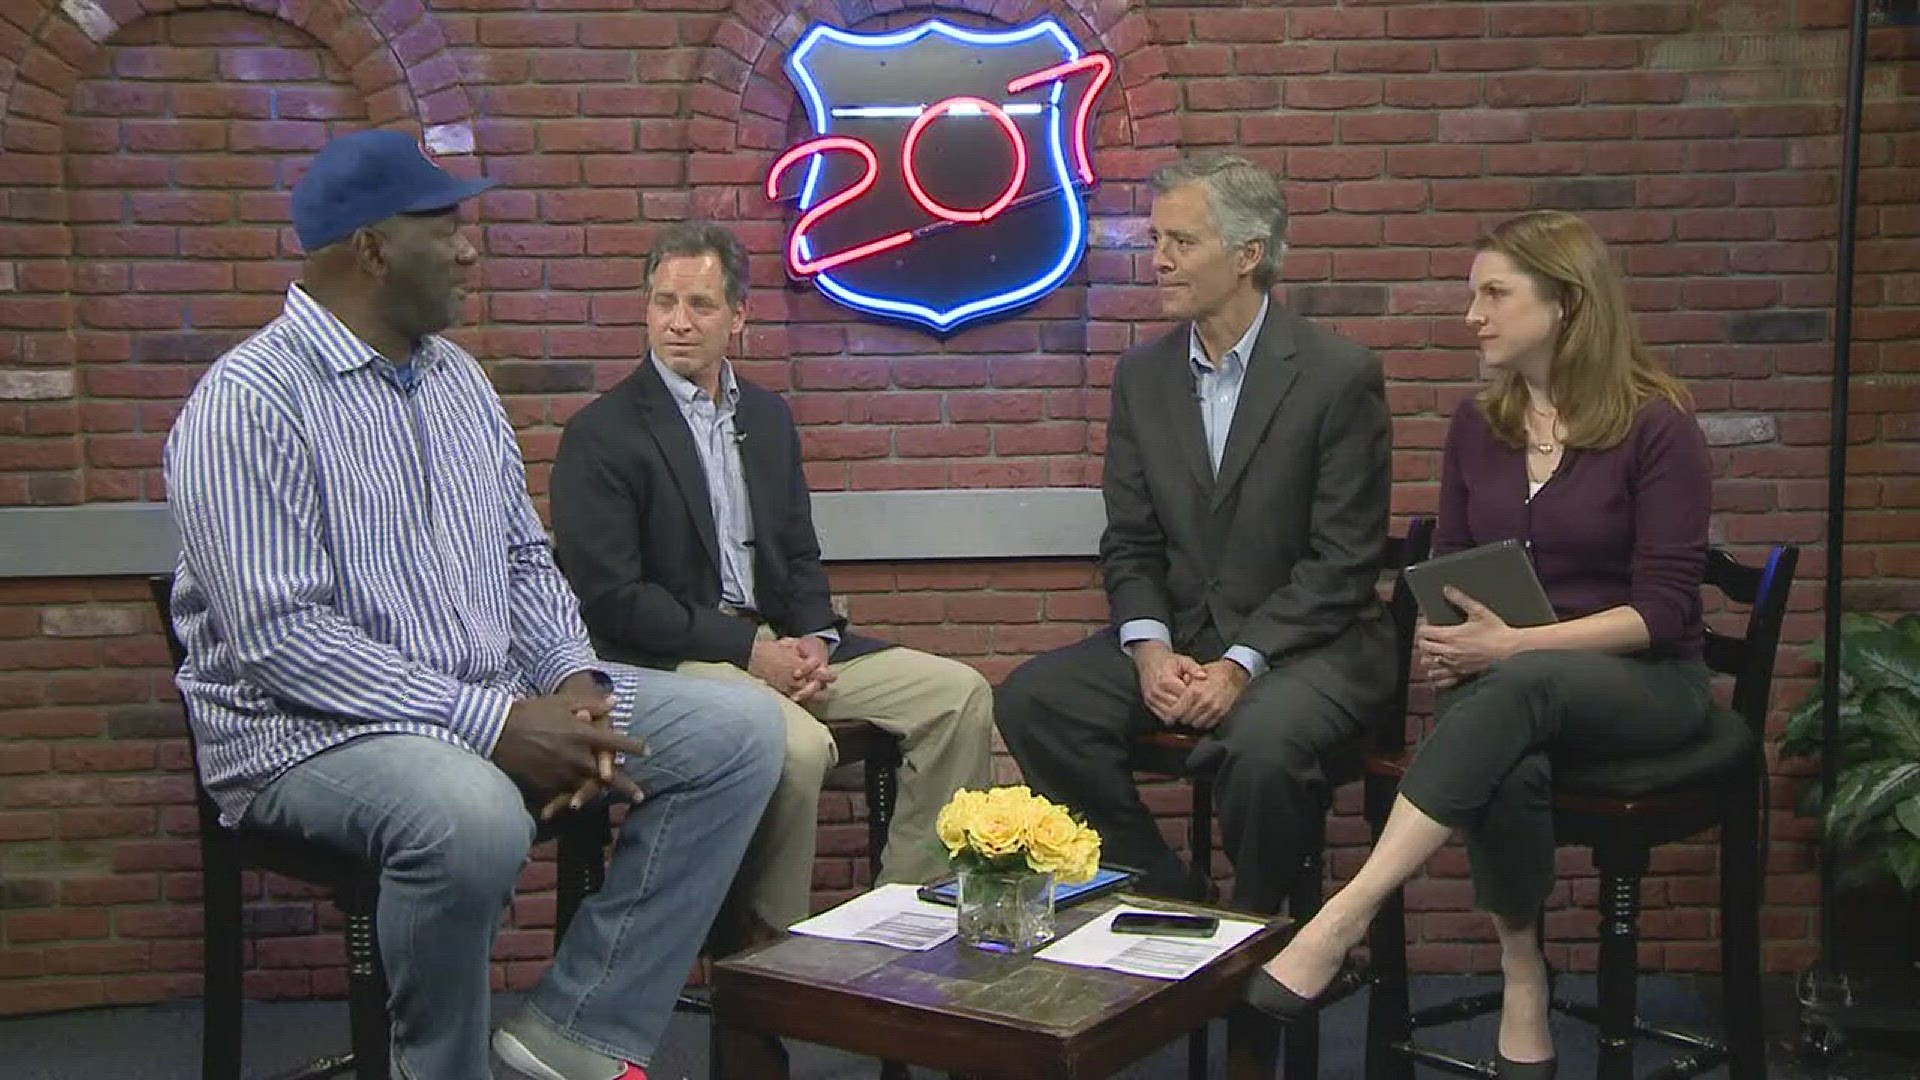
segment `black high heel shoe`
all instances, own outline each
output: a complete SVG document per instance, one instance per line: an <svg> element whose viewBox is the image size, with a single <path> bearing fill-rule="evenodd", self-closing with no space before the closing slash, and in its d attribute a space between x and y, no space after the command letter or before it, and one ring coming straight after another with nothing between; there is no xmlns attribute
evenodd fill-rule
<svg viewBox="0 0 1920 1080"><path fill-rule="evenodd" d="M1554 1080L1557 1070L1557 1057L1531 1062L1516 1062L1496 1054L1496 1080Z"/></svg>
<svg viewBox="0 0 1920 1080"><path fill-rule="evenodd" d="M1312 997L1303 996L1290 989L1261 968L1257 968L1248 982L1244 998L1245 1003L1281 1021L1293 1021L1312 1015L1341 998L1365 981L1364 973L1350 962L1343 960L1340 968L1324 988Z"/></svg>

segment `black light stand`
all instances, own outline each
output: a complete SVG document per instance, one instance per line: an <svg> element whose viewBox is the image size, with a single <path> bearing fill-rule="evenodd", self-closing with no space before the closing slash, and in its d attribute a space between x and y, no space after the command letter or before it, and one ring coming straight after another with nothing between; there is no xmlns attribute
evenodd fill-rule
<svg viewBox="0 0 1920 1080"><path fill-rule="evenodd" d="M1821 712L1823 817L1836 789L1839 753L1839 683L1851 341L1864 79L1870 11L1887 23L1912 25L1917 17L1915 0L1853 0L1842 132L1843 150L1835 291L1834 347L1830 407ZM1834 844L1820 844L1819 961L1814 970L1803 975L1800 988L1802 1050L1824 1059L1840 1048L1854 1029L1914 1029L1920 1016L1913 1002L1878 1001L1876 989L1851 979L1836 960L1839 853Z"/></svg>
<svg viewBox="0 0 1920 1080"><path fill-rule="evenodd" d="M1824 600L1824 650L1822 674L1822 802L1830 805L1837 783L1839 728L1839 675L1851 347L1859 169L1868 9L1867 0L1854 0L1850 30L1843 124L1843 150L1835 292L1834 355L1831 382ZM1820 973L1834 975L1835 905L1838 859L1832 844L1821 844Z"/></svg>

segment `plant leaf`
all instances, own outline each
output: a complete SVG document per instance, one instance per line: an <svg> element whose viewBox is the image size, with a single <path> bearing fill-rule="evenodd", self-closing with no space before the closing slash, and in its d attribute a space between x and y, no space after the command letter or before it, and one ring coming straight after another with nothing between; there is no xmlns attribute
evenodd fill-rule
<svg viewBox="0 0 1920 1080"><path fill-rule="evenodd" d="M1920 696L1890 687L1874 691L1863 700L1861 711L1862 727L1871 732L1876 743L1885 755L1895 760L1920 761Z"/></svg>
<svg viewBox="0 0 1920 1080"><path fill-rule="evenodd" d="M1886 849L1883 864L1889 868L1907 892L1912 893L1920 889L1920 842L1908 837L1905 842L1897 841Z"/></svg>
<svg viewBox="0 0 1920 1080"><path fill-rule="evenodd" d="M1895 818L1910 835L1913 842L1920 843L1920 794L1903 801L1895 810Z"/></svg>
<svg viewBox="0 0 1920 1080"><path fill-rule="evenodd" d="M1900 687L1920 696L1920 641L1875 619L1874 626L1850 633L1842 631L1842 672L1854 676L1863 692L1885 686Z"/></svg>
<svg viewBox="0 0 1920 1080"><path fill-rule="evenodd" d="M1789 756L1810 756L1818 753L1822 742L1821 719L1822 687L1818 683L1790 713L1780 746L1782 753Z"/></svg>
<svg viewBox="0 0 1920 1080"><path fill-rule="evenodd" d="M1820 728L1820 688L1814 686L1811 693L1788 716L1788 729L1780 747L1784 752L1805 755L1820 753L1820 744L1824 742ZM1865 738L1868 733L1860 729L1860 699L1848 695L1844 687L1839 700L1839 741L1842 745Z"/></svg>
<svg viewBox="0 0 1920 1080"><path fill-rule="evenodd" d="M1908 762L1874 761L1849 770L1841 777L1827 816L1826 825L1831 841L1845 844L1854 840L1870 828L1895 805L1920 792L1920 761Z"/></svg>
<svg viewBox="0 0 1920 1080"><path fill-rule="evenodd" d="M1819 754L1824 742L1821 711L1821 696L1817 687L1790 716L1781 747L1782 752L1790 756L1814 756ZM1859 700L1851 700L1843 693L1839 709L1839 728L1840 740L1843 747L1869 739L1872 735L1860 726L1861 706Z"/></svg>

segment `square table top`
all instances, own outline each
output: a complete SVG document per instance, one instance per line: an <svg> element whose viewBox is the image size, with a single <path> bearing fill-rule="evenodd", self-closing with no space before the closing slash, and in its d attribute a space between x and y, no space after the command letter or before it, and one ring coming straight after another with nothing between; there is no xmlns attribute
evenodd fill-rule
<svg viewBox="0 0 1920 1080"><path fill-rule="evenodd" d="M875 944L792 935L715 964L716 1021L760 1033L795 1037L873 1056L959 1071L1004 1069L1007 1060L1075 1062L1112 1059L1115 1067L1151 1051L1240 1003L1245 978L1289 940L1292 921L1279 916L1196 974L1178 982L1037 959L1031 954L994 954L962 944L957 937L927 951L908 951ZM1055 921L1061 937L1121 904L1258 921L1247 913L1121 894L1099 897L1058 911ZM1074 1068L1070 1075L1099 1075Z"/></svg>

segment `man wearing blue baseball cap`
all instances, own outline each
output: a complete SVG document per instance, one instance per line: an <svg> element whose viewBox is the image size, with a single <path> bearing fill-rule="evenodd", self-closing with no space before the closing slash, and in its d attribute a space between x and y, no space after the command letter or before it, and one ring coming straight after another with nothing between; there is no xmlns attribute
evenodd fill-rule
<svg viewBox="0 0 1920 1080"><path fill-rule="evenodd" d="M604 888L580 908L546 977L493 1043L512 1068L539 1080L642 1080L684 979L780 774L785 742L779 710L751 689L602 662L593 650L526 489L522 455L498 398L474 358L439 334L460 316L477 251L461 232L457 207L492 184L448 174L406 133L367 130L330 141L293 191L294 228L308 256L279 318L219 359L197 386L168 439L165 468L170 507L182 540L171 615L188 654L177 677L197 739L199 772L225 823L293 833L377 861L382 870L377 926L390 989L395 1074L415 1080L468 1080L487 1076L490 948L541 816L611 791L632 802Z"/></svg>

